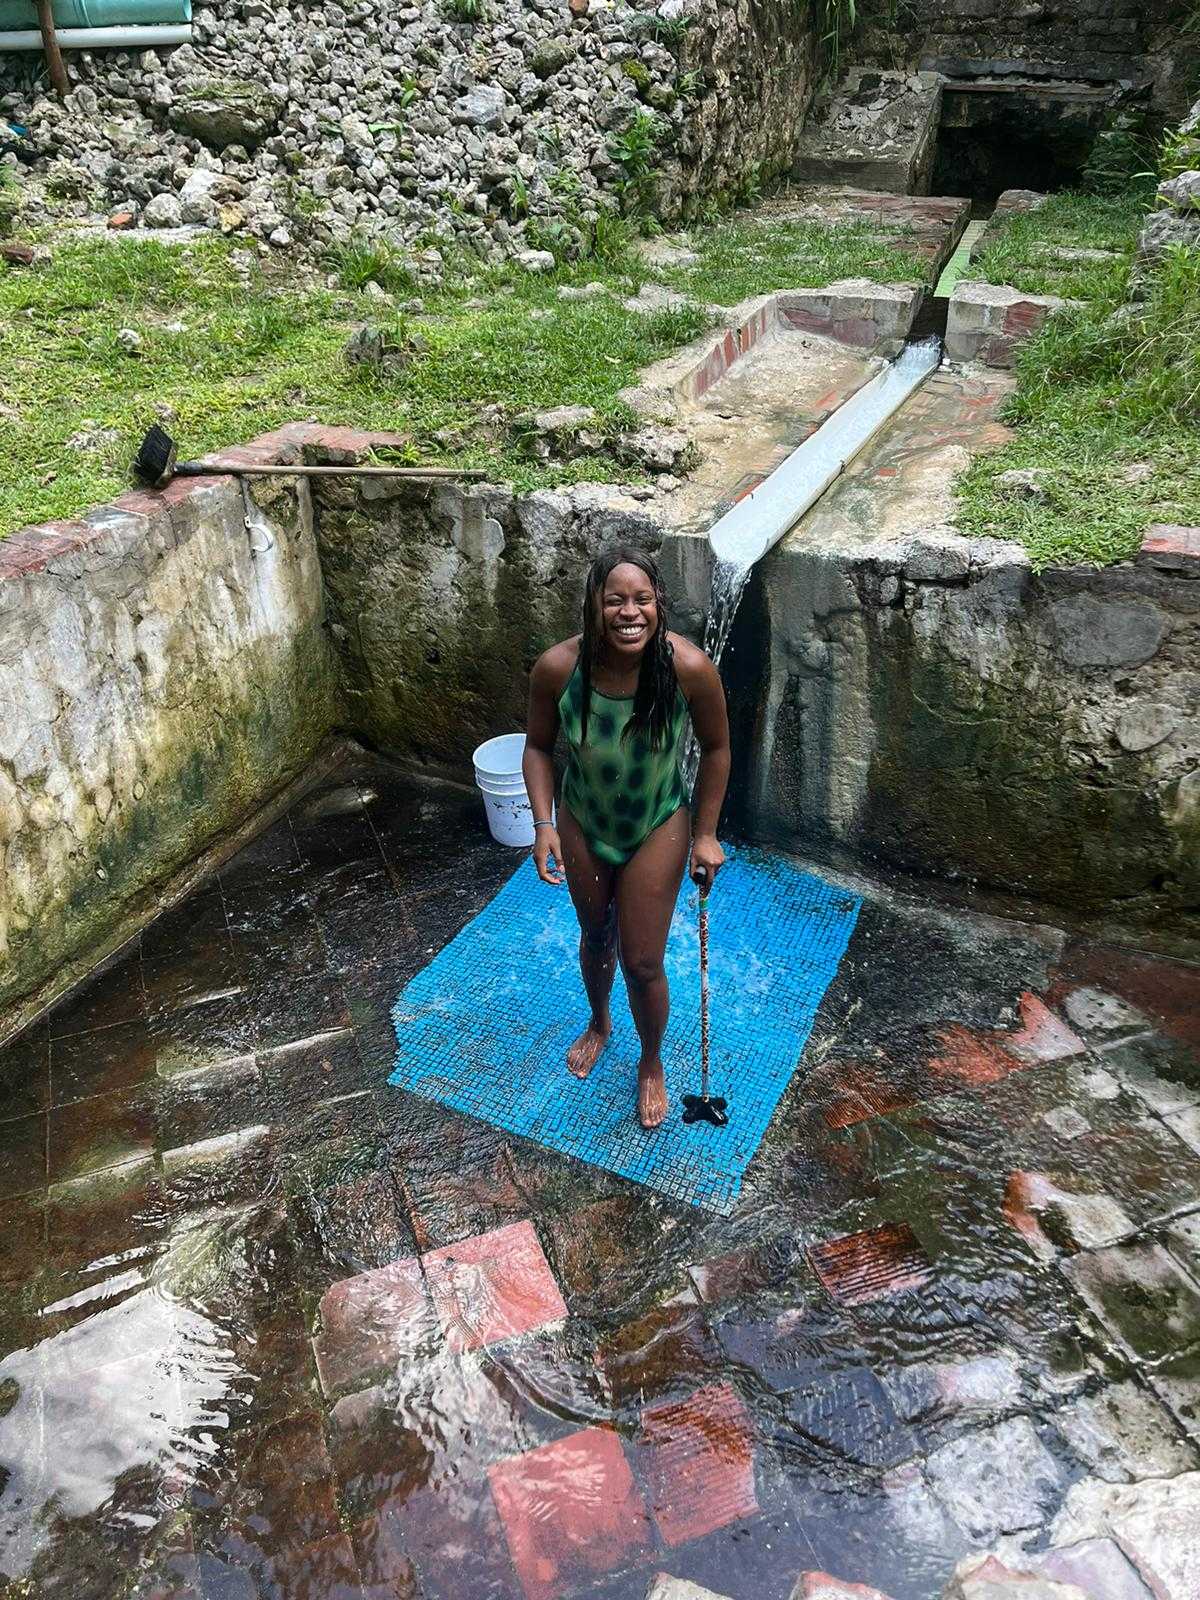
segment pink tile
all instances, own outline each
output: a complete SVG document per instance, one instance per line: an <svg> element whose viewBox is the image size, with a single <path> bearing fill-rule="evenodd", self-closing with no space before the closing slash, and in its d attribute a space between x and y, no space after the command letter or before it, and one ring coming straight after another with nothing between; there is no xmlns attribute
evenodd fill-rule
<svg viewBox="0 0 1200 1600"><path fill-rule="evenodd" d="M327 1396L354 1387L361 1388L402 1360L410 1358L434 1325L420 1263L414 1258L405 1258L332 1285L320 1305L320 1330L313 1342L321 1385Z"/></svg>
<svg viewBox="0 0 1200 1600"><path fill-rule="evenodd" d="M1021 1067L1022 1063L1007 1053L994 1036L976 1034L960 1024L951 1024L940 1033L941 1053L928 1062L928 1071L935 1080L947 1080L975 1088L1000 1081Z"/></svg>
<svg viewBox="0 0 1200 1600"><path fill-rule="evenodd" d="M702 1388L682 1402L672 1402L642 1412L646 1478L649 1484L652 1510L665 1542L674 1547L759 1513L754 1476L753 1433L749 1417L732 1387L722 1383Z"/></svg>
<svg viewBox="0 0 1200 1600"><path fill-rule="evenodd" d="M1035 995L1025 992L1019 1001L1021 1025L1016 1032L1001 1037L1005 1049L1026 1063L1040 1063L1064 1059L1083 1053L1085 1049L1082 1040Z"/></svg>
<svg viewBox="0 0 1200 1600"><path fill-rule="evenodd" d="M844 1304L858 1304L918 1287L927 1282L932 1270L932 1264L907 1223L890 1223L808 1247L808 1255L818 1277L832 1296Z"/></svg>
<svg viewBox="0 0 1200 1600"><path fill-rule="evenodd" d="M531 1223L525 1220L426 1254L422 1259L449 1348L458 1351L473 1350L561 1321L566 1315L566 1307Z"/></svg>
<svg viewBox="0 0 1200 1600"><path fill-rule="evenodd" d="M652 1532L647 1512L615 1432L594 1426L491 1468L488 1476L511 1556L528 1600L556 1600L596 1578L647 1557L652 1551Z"/></svg>

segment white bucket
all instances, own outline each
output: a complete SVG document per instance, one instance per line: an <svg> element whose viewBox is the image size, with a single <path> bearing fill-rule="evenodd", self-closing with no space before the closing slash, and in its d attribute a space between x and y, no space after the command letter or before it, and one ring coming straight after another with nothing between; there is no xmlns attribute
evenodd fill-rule
<svg viewBox="0 0 1200 1600"><path fill-rule="evenodd" d="M526 735L516 732L490 739L476 749L473 757L476 782L483 796L491 836L501 844L527 847L533 844L535 835L532 811L521 772Z"/></svg>

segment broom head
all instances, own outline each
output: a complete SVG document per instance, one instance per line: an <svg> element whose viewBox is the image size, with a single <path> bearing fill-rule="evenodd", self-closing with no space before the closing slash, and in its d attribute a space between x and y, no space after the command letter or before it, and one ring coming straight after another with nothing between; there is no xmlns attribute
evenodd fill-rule
<svg viewBox="0 0 1200 1600"><path fill-rule="evenodd" d="M170 482L174 474L177 458L177 447L173 438L155 423L146 433L133 464L133 472L139 480L150 487L163 488Z"/></svg>

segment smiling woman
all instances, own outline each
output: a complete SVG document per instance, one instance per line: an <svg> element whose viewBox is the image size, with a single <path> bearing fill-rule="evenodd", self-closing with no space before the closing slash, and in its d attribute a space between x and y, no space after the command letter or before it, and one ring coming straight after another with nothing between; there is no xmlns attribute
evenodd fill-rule
<svg viewBox="0 0 1200 1600"><path fill-rule="evenodd" d="M640 550L616 546L600 555L588 573L582 633L551 648L537 661L532 674L524 773L538 831L533 853L539 875L550 884L567 883L581 926L580 967L591 1011L588 1025L568 1053L567 1068L581 1079L589 1074L611 1034L610 993L619 956L641 1045L638 1109L643 1128L659 1127L668 1110L660 1051L670 1008L662 957L690 842L687 796L679 768L681 735L690 714L701 752L691 844L691 877L707 891L725 859L715 832L729 774L729 739L724 693L717 671L706 655L667 627L667 598L657 564ZM570 750L557 828L553 820L553 750L560 727Z"/></svg>

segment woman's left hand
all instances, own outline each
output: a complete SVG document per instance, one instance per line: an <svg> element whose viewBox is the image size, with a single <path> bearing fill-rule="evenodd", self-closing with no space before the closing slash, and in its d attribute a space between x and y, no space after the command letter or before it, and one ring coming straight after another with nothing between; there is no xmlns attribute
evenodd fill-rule
<svg viewBox="0 0 1200 1600"><path fill-rule="evenodd" d="M689 873L690 877L705 894L712 888L717 873L725 861L725 854L715 835L697 835L693 840Z"/></svg>

